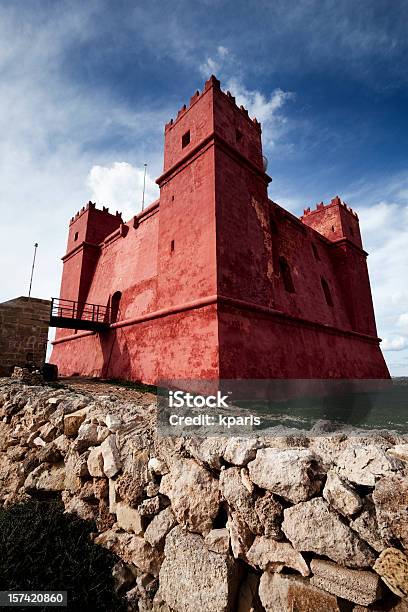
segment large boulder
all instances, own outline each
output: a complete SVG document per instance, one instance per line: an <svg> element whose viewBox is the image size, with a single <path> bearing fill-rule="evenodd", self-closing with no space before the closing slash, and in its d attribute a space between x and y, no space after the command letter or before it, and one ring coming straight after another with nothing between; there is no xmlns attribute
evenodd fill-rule
<svg viewBox="0 0 408 612"><path fill-rule="evenodd" d="M408 556L397 548L387 548L379 556L374 565L374 569L381 577L390 590L398 596L404 598L408 598Z"/></svg>
<svg viewBox="0 0 408 612"><path fill-rule="evenodd" d="M379 578L374 572L363 570L358 570L346 568L325 560L313 559L311 563L311 569L313 573L311 584L342 598L363 605L368 605L373 603L381 597L381 586Z"/></svg>
<svg viewBox="0 0 408 612"><path fill-rule="evenodd" d="M355 484L374 487L377 481L384 476L390 476L400 469L403 469L403 464L397 459L387 454L384 449L380 446L372 444L357 444L352 446L348 446L339 456L337 460L337 472L344 478Z"/></svg>
<svg viewBox="0 0 408 612"><path fill-rule="evenodd" d="M284 520L282 524L282 530L297 550L305 552L312 552L326 556L340 564L355 568L363 568L372 565L375 559L373 552L367 544L359 538L357 534L345 524L324 499L316 498L305 502L300 503L284 510Z"/></svg>
<svg viewBox="0 0 408 612"><path fill-rule="evenodd" d="M346 517L356 514L362 507L362 501L360 497L348 482L340 478L338 474L332 470L327 473L327 479L322 494L324 498L333 508Z"/></svg>
<svg viewBox="0 0 408 612"><path fill-rule="evenodd" d="M221 555L208 550L201 535L185 532L180 526L176 526L167 536L165 546L165 558L160 570L159 579L159 593L170 608L182 612L195 612L199 611L214 612L229 612L235 609L234 604L239 583L240 573L239 567L230 555Z"/></svg>
<svg viewBox="0 0 408 612"><path fill-rule="evenodd" d="M191 459L181 459L173 462L170 472L162 477L160 488L160 493L169 497L173 511L179 523L185 524L190 531L204 533L211 530L214 519L218 512L220 495L217 481L207 470Z"/></svg>
<svg viewBox="0 0 408 612"><path fill-rule="evenodd" d="M266 571L261 576L259 588L259 597L266 612L340 612L340 608L338 604L335 596L324 591L315 586L311 585L308 579L295 576L270 573Z"/></svg>
<svg viewBox="0 0 408 612"><path fill-rule="evenodd" d="M398 539L404 548L408 548L408 478L398 475L394 475L379 480L373 492L373 499L375 506L378 524L380 532L383 538L391 543L394 538Z"/></svg>
<svg viewBox="0 0 408 612"><path fill-rule="evenodd" d="M297 503L308 499L321 490L321 479L320 468L317 456L313 453L306 449L291 449L283 450L271 448L257 450L256 458L248 464L249 475L252 481L259 487L270 491L293 503Z"/></svg>

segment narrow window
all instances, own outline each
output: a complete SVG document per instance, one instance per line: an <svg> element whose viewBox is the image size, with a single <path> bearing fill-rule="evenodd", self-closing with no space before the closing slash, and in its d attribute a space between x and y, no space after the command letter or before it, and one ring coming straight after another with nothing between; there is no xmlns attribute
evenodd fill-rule
<svg viewBox="0 0 408 612"><path fill-rule="evenodd" d="M335 230L335 228L333 224L331 228L332 230L333 233Z"/></svg>
<svg viewBox="0 0 408 612"><path fill-rule="evenodd" d="M119 290L112 295L111 300L111 323L113 323L117 321L120 314L120 303L122 295L122 294Z"/></svg>
<svg viewBox="0 0 408 612"><path fill-rule="evenodd" d="M175 242L173 239L171 242L171 252L174 252L175 246Z"/></svg>
<svg viewBox="0 0 408 612"><path fill-rule="evenodd" d="M75 232L74 239L74 241L77 241L78 237L78 232Z"/></svg>
<svg viewBox="0 0 408 612"><path fill-rule="evenodd" d="M240 142L242 139L242 132L238 129L236 129L236 142Z"/></svg>
<svg viewBox="0 0 408 612"><path fill-rule="evenodd" d="M321 259L320 258L318 250L315 244L313 242L312 244L312 248L314 256L317 261Z"/></svg>
<svg viewBox="0 0 408 612"><path fill-rule="evenodd" d="M182 137L182 148L185 148L190 142L190 130L188 130Z"/></svg>
<svg viewBox="0 0 408 612"><path fill-rule="evenodd" d="M325 296L326 302L329 306L333 307L333 302L330 289L328 284L326 280L323 278L321 278L321 283L323 290Z"/></svg>
<svg viewBox="0 0 408 612"><path fill-rule="evenodd" d="M290 267L286 259L282 255L279 259L279 264L280 274L282 278L284 286L286 291L290 293L294 293L295 291L291 273Z"/></svg>

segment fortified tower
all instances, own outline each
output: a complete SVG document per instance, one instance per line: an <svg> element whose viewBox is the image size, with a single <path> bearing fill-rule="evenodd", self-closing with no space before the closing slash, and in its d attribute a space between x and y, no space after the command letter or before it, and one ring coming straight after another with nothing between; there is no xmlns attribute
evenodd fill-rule
<svg viewBox="0 0 408 612"><path fill-rule="evenodd" d="M152 383L168 379L369 378L389 378L389 374L379 347L366 262L356 214L337 197L326 206L322 203L314 210L306 209L300 220L267 197L269 179L262 154L261 125L242 107L238 107L232 94L222 91L219 82L213 75L165 127L163 172L157 180L161 198L127 222L89 203L71 220L60 298L74 301L72 321L57 321L59 325L76 331L58 330L52 358L62 373L122 378ZM87 322L80 307L86 302L95 305L103 320Z"/></svg>

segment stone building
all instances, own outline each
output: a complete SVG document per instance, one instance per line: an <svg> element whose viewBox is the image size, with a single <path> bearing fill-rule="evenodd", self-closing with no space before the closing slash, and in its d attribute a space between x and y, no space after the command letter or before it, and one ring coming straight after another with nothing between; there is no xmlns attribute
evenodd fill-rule
<svg viewBox="0 0 408 612"><path fill-rule="evenodd" d="M58 327L51 360L63 375L76 374L139 380L152 384L161 379L374 378L389 378L377 332L366 260L356 213L338 197L312 210L307 206L300 219L268 197L269 178L262 152L261 124L242 107L238 107L232 94L222 92L218 79L211 77L201 92L197 91L165 128L163 173L158 179L160 198L127 222L90 202L71 219L60 294L53 324Z"/></svg>
<svg viewBox="0 0 408 612"><path fill-rule="evenodd" d="M33 366L40 367L45 363L48 337L50 310L50 301L36 298L20 297L0 304L0 375L9 375L12 371L14 366Z"/></svg>

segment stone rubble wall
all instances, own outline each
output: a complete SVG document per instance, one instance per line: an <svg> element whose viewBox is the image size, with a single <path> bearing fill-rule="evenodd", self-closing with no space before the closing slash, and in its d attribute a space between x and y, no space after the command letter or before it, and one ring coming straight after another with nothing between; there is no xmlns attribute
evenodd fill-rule
<svg viewBox="0 0 408 612"><path fill-rule="evenodd" d="M408 437L385 433L355 437L338 434L307 438L296 435L264 438L161 438L155 436L155 405L124 401L112 395L98 396L50 386L27 386L16 380L0 379L0 504L11 505L30 496L60 496L67 511L96 522L95 542L113 551L120 559L114 569L117 588L128 598L129 610L173 612L233 612L329 612L373 610L408 612Z"/></svg>
<svg viewBox="0 0 408 612"><path fill-rule="evenodd" d="M24 297L20 297L0 304L0 375L9 375L15 366L23 367L29 364L35 364L38 368L44 364L46 357L51 301L47 300Z"/></svg>

